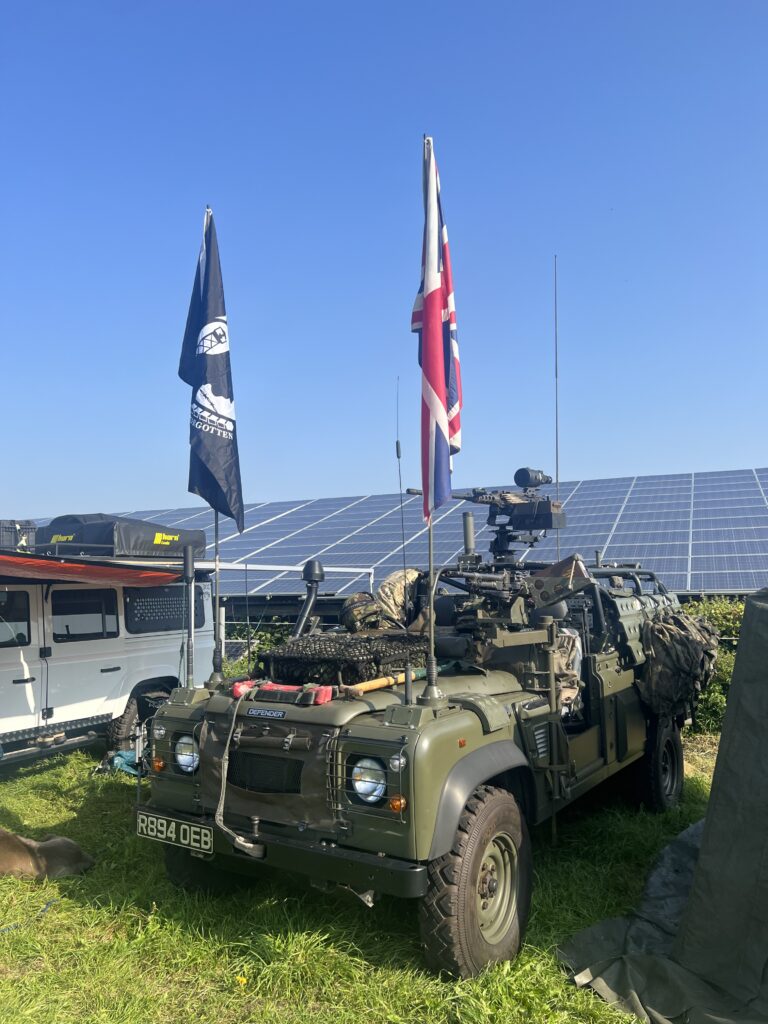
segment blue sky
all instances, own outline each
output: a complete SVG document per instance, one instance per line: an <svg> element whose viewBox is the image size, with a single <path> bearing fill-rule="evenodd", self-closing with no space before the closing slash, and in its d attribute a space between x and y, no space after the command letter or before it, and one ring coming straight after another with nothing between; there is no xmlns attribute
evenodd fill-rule
<svg viewBox="0 0 768 1024"><path fill-rule="evenodd" d="M434 135L453 259L464 386L463 451L455 463L455 486L508 481L519 464L554 469L552 263L558 253L562 478L571 479L767 465L765 438L768 123L768 6L761 2L565 2L461 4L87 2L4 4L0 86L3 98L2 245L4 451L0 517L195 505L187 490L189 389L175 376L206 202L212 204L217 224L229 321L245 501L395 491L395 388L399 375L404 483L418 484L419 373L408 319L420 272L422 132Z"/></svg>

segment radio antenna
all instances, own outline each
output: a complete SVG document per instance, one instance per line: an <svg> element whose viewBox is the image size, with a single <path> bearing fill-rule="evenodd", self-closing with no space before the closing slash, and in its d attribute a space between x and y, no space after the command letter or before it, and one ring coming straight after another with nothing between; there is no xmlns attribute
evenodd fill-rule
<svg viewBox="0 0 768 1024"><path fill-rule="evenodd" d="M401 464L401 449L399 425L399 374L396 379L396 454L398 470L400 511L403 563L404 609L407 618L407 573L406 544L404 520L404 509L402 479Z"/></svg>
<svg viewBox="0 0 768 1024"><path fill-rule="evenodd" d="M559 504L560 498L559 442L559 365L558 328L557 281L557 256L555 253L554 258L554 333L555 399L555 467L556 499ZM556 531L556 543L557 561L560 562L560 538L559 531Z"/></svg>
<svg viewBox="0 0 768 1024"><path fill-rule="evenodd" d="M403 599L404 625L407 631L410 608L407 572L406 545L404 518L404 509L401 464L401 450L399 424L399 374L396 379L396 454L398 469L401 532L402 542L401 547L403 558ZM406 642L405 686L404 701L407 706L413 702L412 685L413 673L410 655L410 644Z"/></svg>

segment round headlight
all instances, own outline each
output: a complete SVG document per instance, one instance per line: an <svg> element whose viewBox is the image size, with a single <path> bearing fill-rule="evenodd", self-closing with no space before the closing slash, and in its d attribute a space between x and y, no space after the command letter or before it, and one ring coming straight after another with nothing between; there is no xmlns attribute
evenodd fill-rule
<svg viewBox="0 0 768 1024"><path fill-rule="evenodd" d="M197 768L199 764L199 749L197 741L191 736L187 735L179 738L176 742L174 748L174 754L177 765L184 773L193 773Z"/></svg>
<svg viewBox="0 0 768 1024"><path fill-rule="evenodd" d="M153 737L156 739L161 739L165 736L166 732L165 726L160 723L156 722L153 726Z"/></svg>
<svg viewBox="0 0 768 1024"><path fill-rule="evenodd" d="M390 770L394 773L398 773L403 771L407 764L407 758L403 753L392 755L389 760L389 764Z"/></svg>
<svg viewBox="0 0 768 1024"><path fill-rule="evenodd" d="M364 757L358 760L354 765L351 772L351 780L354 793L363 801L371 804L379 802L383 798L386 788L386 769L383 762L375 758Z"/></svg>

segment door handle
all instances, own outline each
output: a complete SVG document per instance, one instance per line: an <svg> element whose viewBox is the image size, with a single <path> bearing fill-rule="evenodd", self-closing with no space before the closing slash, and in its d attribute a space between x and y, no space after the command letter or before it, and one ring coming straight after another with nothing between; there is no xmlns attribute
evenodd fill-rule
<svg viewBox="0 0 768 1024"><path fill-rule="evenodd" d="M102 668L100 673L109 673L119 671L121 670L121 666L111 666L113 667Z"/></svg>
<svg viewBox="0 0 768 1024"><path fill-rule="evenodd" d="M29 677L27 678L12 679L12 683L15 685L21 685L34 682L36 677Z"/></svg>

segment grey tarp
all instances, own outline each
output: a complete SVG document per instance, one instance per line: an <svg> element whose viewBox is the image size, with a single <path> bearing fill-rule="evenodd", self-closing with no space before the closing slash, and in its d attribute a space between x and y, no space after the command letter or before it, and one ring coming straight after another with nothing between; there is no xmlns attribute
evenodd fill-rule
<svg viewBox="0 0 768 1024"><path fill-rule="evenodd" d="M646 886L640 908L632 917L606 921L584 931L564 946L559 955L573 969L577 985L589 985L607 1000L655 1024L677 1019L691 1024L764 1023L768 1020L768 589L748 597L709 804L697 861L695 826L683 833L662 855Z"/></svg>

